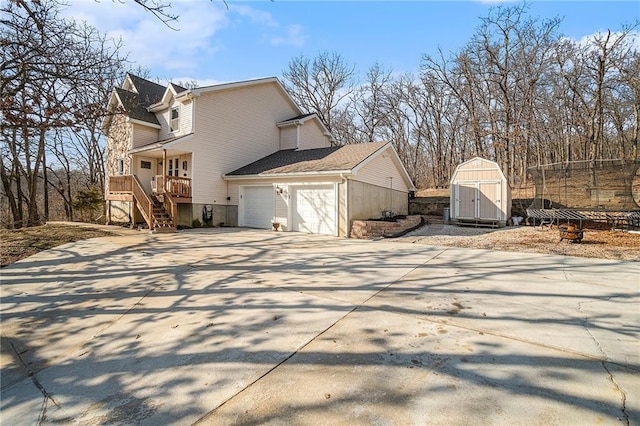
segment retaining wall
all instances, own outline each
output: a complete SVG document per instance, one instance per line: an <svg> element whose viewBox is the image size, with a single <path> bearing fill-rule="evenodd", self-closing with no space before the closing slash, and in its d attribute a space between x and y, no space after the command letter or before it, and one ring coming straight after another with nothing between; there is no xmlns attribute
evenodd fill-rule
<svg viewBox="0 0 640 426"><path fill-rule="evenodd" d="M377 237L381 237L385 235L391 235L408 229L418 225L421 220L421 216L417 215L413 216L407 216L406 219L398 219L397 222L358 220L353 220L351 223L351 227L350 238L365 239Z"/></svg>

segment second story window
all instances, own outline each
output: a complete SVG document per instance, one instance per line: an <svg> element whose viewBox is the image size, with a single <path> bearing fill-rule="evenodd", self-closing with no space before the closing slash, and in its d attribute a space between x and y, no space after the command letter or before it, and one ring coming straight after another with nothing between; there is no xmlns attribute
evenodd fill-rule
<svg viewBox="0 0 640 426"><path fill-rule="evenodd" d="M173 133L179 129L179 110L177 107L171 109L170 114L171 119L170 120L170 129Z"/></svg>

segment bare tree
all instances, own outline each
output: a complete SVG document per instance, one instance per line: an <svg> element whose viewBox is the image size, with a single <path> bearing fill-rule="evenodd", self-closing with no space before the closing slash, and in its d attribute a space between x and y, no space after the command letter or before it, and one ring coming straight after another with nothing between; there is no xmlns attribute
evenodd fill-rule
<svg viewBox="0 0 640 426"><path fill-rule="evenodd" d="M5 195L9 200L14 226L28 226L40 223L39 191L45 194L45 216L48 208L47 159L47 141L51 133L65 129L79 130L81 121L90 117L98 120L105 104L103 99L86 102L86 95L95 91L107 72L122 65L123 60L118 53L120 45L109 40L90 27L66 21L59 17L59 7L57 2L43 0L27 4L23 1L6 3L1 9L0 36L2 63L0 67L0 114L3 125L0 133L3 153L7 153L7 160L2 161L2 182Z"/></svg>
<svg viewBox="0 0 640 426"><path fill-rule="evenodd" d="M380 135L380 129L383 124L385 116L385 107L389 107L386 97L389 86L393 80L391 69L386 69L381 63L375 63L368 70L364 84L357 87L353 93L353 110L359 124L359 129L355 134L359 134L358 141L365 142L372 142L378 140Z"/></svg>
<svg viewBox="0 0 640 426"><path fill-rule="evenodd" d="M316 113L330 131L334 131L334 122L344 100L348 99L354 89L355 67L347 63L338 53L325 51L320 53L312 60L302 55L292 59L283 74L286 89L297 103L306 111Z"/></svg>

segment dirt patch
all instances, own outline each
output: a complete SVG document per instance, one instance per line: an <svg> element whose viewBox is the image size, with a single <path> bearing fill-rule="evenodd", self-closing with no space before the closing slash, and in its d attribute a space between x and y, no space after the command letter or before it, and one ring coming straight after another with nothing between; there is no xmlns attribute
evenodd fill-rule
<svg viewBox="0 0 640 426"><path fill-rule="evenodd" d="M640 262L640 234L635 234L609 230L589 229L584 230L584 238L581 243L576 243L565 240L561 241L557 227L543 228L530 226L512 227L497 229L470 228L439 224L431 224L416 230L399 239L421 244L430 245L469 248L475 248L528 253L536 253L634 261Z"/></svg>
<svg viewBox="0 0 640 426"><path fill-rule="evenodd" d="M1 263L0 267L4 267L22 259L48 249L67 243L84 239L115 235L112 233L90 227L49 224L46 225L13 230L0 229L0 257Z"/></svg>

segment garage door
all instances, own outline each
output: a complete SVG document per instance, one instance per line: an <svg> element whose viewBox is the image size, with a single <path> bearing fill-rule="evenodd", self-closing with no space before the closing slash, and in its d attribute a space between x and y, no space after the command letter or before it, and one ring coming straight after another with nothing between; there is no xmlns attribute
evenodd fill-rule
<svg viewBox="0 0 640 426"><path fill-rule="evenodd" d="M241 226L263 229L267 229L271 228L271 222L273 219L273 213L274 191L272 186L242 186L240 190L241 199L240 217L239 221Z"/></svg>
<svg viewBox="0 0 640 426"><path fill-rule="evenodd" d="M292 229L295 231L331 235L337 235L336 218L337 211L336 206L336 199L334 185L315 185L313 186L297 187L293 189L293 225Z"/></svg>

